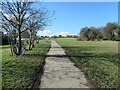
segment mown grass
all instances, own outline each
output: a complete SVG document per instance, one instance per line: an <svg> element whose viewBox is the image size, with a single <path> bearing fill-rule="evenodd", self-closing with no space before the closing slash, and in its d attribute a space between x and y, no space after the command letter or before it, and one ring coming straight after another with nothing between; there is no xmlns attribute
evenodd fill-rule
<svg viewBox="0 0 120 90"><path fill-rule="evenodd" d="M70 56L70 58L78 67L82 68L85 73L97 84L97 87L104 88L117 88L118 86L118 66L119 62L118 57L118 42L114 41L77 41L76 39L72 39L66 38L68 39L56 39L56 40L65 50L68 56Z"/></svg>
<svg viewBox="0 0 120 90"><path fill-rule="evenodd" d="M0 49L3 49L10 48L10 45L0 45Z"/></svg>
<svg viewBox="0 0 120 90"><path fill-rule="evenodd" d="M39 45L35 45L35 49L34 47L33 50L29 51L25 51L25 54L20 56L11 56L10 51L8 48L4 49L2 49L2 87L5 88L27 88L32 85L36 76L36 75L38 72L41 66L43 61L44 61L46 53L47 53L50 47L50 42L42 41L41 40Z"/></svg>

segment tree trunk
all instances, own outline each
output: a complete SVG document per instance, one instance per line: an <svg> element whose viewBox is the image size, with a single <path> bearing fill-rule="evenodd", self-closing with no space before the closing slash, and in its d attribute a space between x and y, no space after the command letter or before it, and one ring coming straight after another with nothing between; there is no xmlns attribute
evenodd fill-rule
<svg viewBox="0 0 120 90"><path fill-rule="evenodd" d="M10 45L10 50L13 57L13 49L12 45Z"/></svg>
<svg viewBox="0 0 120 90"><path fill-rule="evenodd" d="M13 57L13 44L11 43L14 43L10 40L12 40L10 37L10 35L8 41L9 39L10 49L12 55Z"/></svg>
<svg viewBox="0 0 120 90"><path fill-rule="evenodd" d="M32 50L31 46L32 44L32 35L30 33L30 39L29 46L29 50Z"/></svg>
<svg viewBox="0 0 120 90"><path fill-rule="evenodd" d="M20 28L19 31L19 37L18 50L18 55L21 55L22 51L22 46L21 35Z"/></svg>
<svg viewBox="0 0 120 90"><path fill-rule="evenodd" d="M34 42L34 38L32 41L32 48L34 48L35 47Z"/></svg>
<svg viewBox="0 0 120 90"><path fill-rule="evenodd" d="M32 50L31 45L32 45L31 40L30 38L29 49L30 50Z"/></svg>

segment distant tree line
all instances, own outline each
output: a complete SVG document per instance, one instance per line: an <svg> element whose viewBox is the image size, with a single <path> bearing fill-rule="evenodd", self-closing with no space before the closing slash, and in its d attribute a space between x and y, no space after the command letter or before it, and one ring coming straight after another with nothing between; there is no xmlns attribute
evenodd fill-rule
<svg viewBox="0 0 120 90"><path fill-rule="evenodd" d="M50 38L78 38L78 35L68 35L64 36L60 35L55 35Z"/></svg>
<svg viewBox="0 0 120 90"><path fill-rule="evenodd" d="M93 40L91 41L98 40L115 40L120 41L120 27L117 23L113 23L109 22L110 23L107 23L105 27L95 28L97 27L89 27L91 28L85 27L81 29L79 35L80 33L80 38L79 36L78 40L87 41Z"/></svg>

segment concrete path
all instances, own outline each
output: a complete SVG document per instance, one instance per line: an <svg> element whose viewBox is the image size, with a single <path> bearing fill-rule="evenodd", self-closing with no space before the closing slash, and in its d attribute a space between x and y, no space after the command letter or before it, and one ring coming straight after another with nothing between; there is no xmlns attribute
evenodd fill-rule
<svg viewBox="0 0 120 90"><path fill-rule="evenodd" d="M92 87L88 81L86 80L85 76L81 70L74 66L74 62L73 64L67 57L64 56L66 55L64 51L61 47L62 46L58 45L55 41L52 41L52 43L50 51L48 52L48 56L45 61L46 61L46 63L44 67L44 73L41 80L41 86L40 84L39 88L88 88ZM62 57L63 56L65 57Z"/></svg>

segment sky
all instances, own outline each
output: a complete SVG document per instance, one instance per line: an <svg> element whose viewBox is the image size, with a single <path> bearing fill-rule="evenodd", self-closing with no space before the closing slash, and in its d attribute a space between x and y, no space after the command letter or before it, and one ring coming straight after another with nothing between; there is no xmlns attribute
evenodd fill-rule
<svg viewBox="0 0 120 90"><path fill-rule="evenodd" d="M42 0L45 2L118 2L120 0ZM37 1L39 0L35 0Z"/></svg>
<svg viewBox="0 0 120 90"><path fill-rule="evenodd" d="M87 26L88 27L94 26L97 27L105 26L107 22L118 22L118 3L116 2L43 2L42 5L46 7L46 8L50 10L54 10L55 12L54 18L57 18L52 22L51 26L46 27L44 31L40 31L39 30L38 35L42 36L46 36L61 35L78 35L78 34L80 31L80 29ZM38 7L37 5L36 7Z"/></svg>

